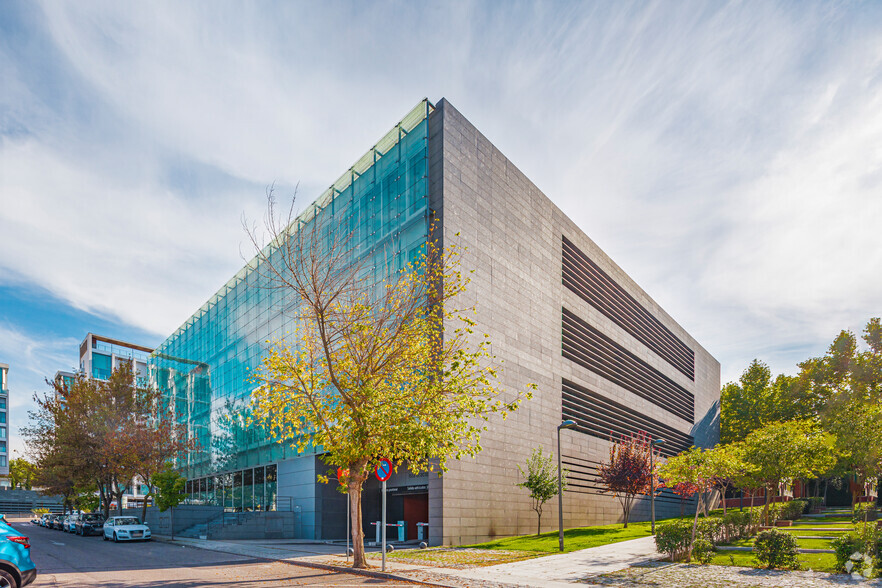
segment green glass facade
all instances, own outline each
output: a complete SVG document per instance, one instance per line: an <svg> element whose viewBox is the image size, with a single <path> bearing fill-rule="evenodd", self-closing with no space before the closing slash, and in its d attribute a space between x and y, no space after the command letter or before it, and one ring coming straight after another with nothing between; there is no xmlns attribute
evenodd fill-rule
<svg viewBox="0 0 882 588"><path fill-rule="evenodd" d="M264 430L248 424L250 394L254 386L249 381L250 373L258 368L270 341L284 340L293 330L284 291L266 287L265 278L252 260L150 355L150 384L157 386L199 447L178 465L191 482L188 487L193 502L226 506L236 511L250 507L265 509L275 502L275 489L267 490L266 480L275 475L264 467L299 455L287 444L280 444ZM433 107L425 99L294 221L302 228L323 215L334 215L333 225L351 232L354 247L353 259L365 259L376 284L420 254L427 240L428 225L427 188L427 118Z"/></svg>

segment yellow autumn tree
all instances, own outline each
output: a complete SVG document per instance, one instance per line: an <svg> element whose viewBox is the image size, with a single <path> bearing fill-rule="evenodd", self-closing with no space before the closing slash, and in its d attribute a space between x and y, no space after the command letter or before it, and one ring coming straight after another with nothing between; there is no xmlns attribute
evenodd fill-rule
<svg viewBox="0 0 882 588"><path fill-rule="evenodd" d="M476 455L480 450L480 435L492 414L503 417L531 392L515 393L504 399L497 384L489 337L476 333L475 308L458 304L470 280L461 270L456 246L441 247L436 240L429 238L421 256L399 270L371 271L370 258L351 246L351 234L331 215L316 211L308 221L277 215L270 195L266 225L271 235L270 245L258 250L257 266L270 287L283 289L291 301L293 329L285 340L274 342L255 376L257 386L252 395L253 417L282 441L291 443L300 452L318 450L327 464L346 469L355 568L366 567L360 502L363 485L382 457L416 472L446 469L447 459Z"/></svg>

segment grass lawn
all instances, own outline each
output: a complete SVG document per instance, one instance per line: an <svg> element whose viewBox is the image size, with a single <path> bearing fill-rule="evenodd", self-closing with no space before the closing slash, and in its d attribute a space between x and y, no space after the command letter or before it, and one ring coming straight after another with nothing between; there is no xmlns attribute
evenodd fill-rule
<svg viewBox="0 0 882 588"><path fill-rule="evenodd" d="M828 536L837 537L843 535L851 531L822 530L805 530L789 528L783 528L787 532L798 537L803 536Z"/></svg>
<svg viewBox="0 0 882 588"><path fill-rule="evenodd" d="M835 567L835 556L832 554L800 554L799 557L802 569L810 569L816 571L828 572L833 573L837 571ZM718 552L710 563L714 565L732 565L744 567L758 567L752 552Z"/></svg>
<svg viewBox="0 0 882 588"><path fill-rule="evenodd" d="M828 516L824 517L799 518L795 523L804 524L820 524L834 522L843 522L851 524L852 520L851 516Z"/></svg>
<svg viewBox="0 0 882 588"><path fill-rule="evenodd" d="M805 539L797 538L797 544L799 548L808 549L832 549L831 542L830 540L818 539Z"/></svg>
<svg viewBox="0 0 882 588"><path fill-rule="evenodd" d="M626 530L621 523L609 525L583 528L568 529L564 531L565 552L573 551L649 536L651 527L649 522L631 522ZM538 537L534 535L511 537L463 547L479 549L525 551L534 552L559 553L559 545L558 532L542 533Z"/></svg>

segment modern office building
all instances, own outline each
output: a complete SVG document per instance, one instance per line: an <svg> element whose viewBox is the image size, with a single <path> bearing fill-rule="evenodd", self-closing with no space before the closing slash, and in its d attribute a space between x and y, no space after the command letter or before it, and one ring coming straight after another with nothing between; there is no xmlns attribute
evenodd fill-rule
<svg viewBox="0 0 882 588"><path fill-rule="evenodd" d="M616 522L622 513L615 498L601 493L596 478L597 465L608 457L610 436L641 431L666 440L661 453L671 455L692 445L712 445L718 437L719 363L570 220L486 138L445 99L434 104L422 101L301 215L302 222L330 213L347 220L360 257L367 255L379 278L420 254L432 222L446 242L464 246L463 268L476 270L466 296L477 305L480 331L491 335L493 354L504 363L500 379L505 394L513 395L536 383L539 391L506 421L492 421L482 438L483 451L476 458L452 462L443 477L398 472L389 482L388 519L408 521L407 537L416 538L416 522L428 523L431 544L457 544L534 531L536 518L517 469L536 447L555 452L557 425L568 418L577 422L576 429L561 431L562 457L570 471L563 512L568 526ZM303 538L340 540L345 534L345 497L315 479L327 469L316 455L300 454L248 424L249 375L266 351L266 341L283 338L289 327L277 292L263 288L253 261L246 266L150 355L150 381L165 391L201 448L179 465L187 476L191 502L220 505L232 510L297 509ZM367 484L364 499L365 533L374 536L369 522L379 518L379 491L375 482ZM663 495L656 504L660 516L678 513L677 502ZM634 508L634 518L649 518L643 502ZM603 195L585 194L585 206Z"/></svg>
<svg viewBox="0 0 882 588"><path fill-rule="evenodd" d="M9 365L4 363L0 363L0 488L9 488L11 485L9 479L9 461L10 457L9 444L9 432L10 428L9 409L9 400L8 377Z"/></svg>

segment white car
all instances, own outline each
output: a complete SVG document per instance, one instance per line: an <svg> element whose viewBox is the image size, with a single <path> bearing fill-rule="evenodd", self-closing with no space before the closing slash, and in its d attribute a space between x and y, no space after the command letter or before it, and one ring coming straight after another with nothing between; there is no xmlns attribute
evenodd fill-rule
<svg viewBox="0 0 882 588"><path fill-rule="evenodd" d="M103 539L106 541L111 539L116 542L123 541L142 540L146 541L151 539L151 532L148 525L144 524L136 517L130 516L115 516L110 518L104 523L103 530Z"/></svg>

